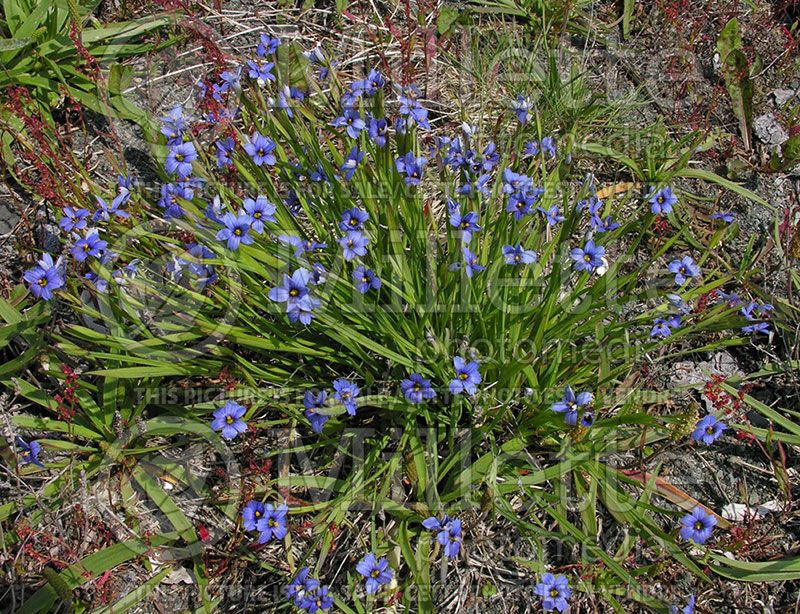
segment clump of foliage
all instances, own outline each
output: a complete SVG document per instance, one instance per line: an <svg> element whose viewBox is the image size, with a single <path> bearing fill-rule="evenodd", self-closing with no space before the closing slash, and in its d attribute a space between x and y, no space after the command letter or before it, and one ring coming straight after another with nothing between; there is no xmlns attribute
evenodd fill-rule
<svg viewBox="0 0 800 614"><path fill-rule="evenodd" d="M692 143L643 165L544 124L523 91L498 106L502 122L439 128L417 89L369 66L359 80L347 80L318 48L307 53L264 35L253 58L200 85L195 109L176 108L162 119L162 184L148 187L121 175L112 190L99 185L89 197L76 188L59 216L64 254L45 255L24 277L33 296L65 303L82 319L61 332L56 351L88 364L69 418L13 418L17 426L61 433L59 451L79 455L85 474L110 468L124 480L131 478L153 499L175 528L160 543L184 540L199 577L205 576L193 525L136 460L152 451L147 438L177 434L235 446L256 430L287 429L293 436L283 449L262 451L263 459L291 453L306 461L246 492L232 488L227 506L211 504L260 542L279 549L294 518L313 515L317 540L300 564L288 557L285 569L293 604L310 612L335 606L349 613L396 599L420 612L434 609L430 567L442 551L455 565L474 537L457 516L489 509L513 525L540 555L526 563L537 576L530 593L547 609L564 610L575 592L593 592L617 609L621 591L657 611L666 609L639 581L666 555L699 578L737 572L736 562L712 550L725 521L690 499L653 500L658 480L619 466L619 455L648 454L663 443L683 438L711 446L738 417L662 410L663 395L639 385L642 366L762 338L769 330L771 305L737 295L749 271L715 256L721 244L736 232L735 220L719 211L707 236L695 236L685 204L692 198L672 184L692 155ZM317 581L332 550L332 527L354 510L371 512L371 542L348 574L348 596ZM576 169L588 153L620 161L638 175L642 189L605 190ZM160 388L218 380L224 369L228 398L177 404L161 399ZM551 574L567 562L548 552L558 542L583 545L582 573ZM607 515L631 536L607 549L596 542L600 515ZM27 383L21 394L51 409L53 404ZM633 570L627 561L637 545L646 548ZM569 489L583 501L579 511L568 505ZM52 582L36 604L56 599ZM128 546L131 558L147 548L138 541ZM46 466L51 440L35 456ZM786 574L796 578L797 561L786 561Z"/></svg>

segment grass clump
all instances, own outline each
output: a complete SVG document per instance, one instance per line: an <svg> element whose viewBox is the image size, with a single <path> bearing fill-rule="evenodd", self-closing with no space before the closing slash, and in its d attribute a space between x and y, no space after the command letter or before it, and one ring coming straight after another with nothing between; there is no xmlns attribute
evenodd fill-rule
<svg viewBox="0 0 800 614"><path fill-rule="evenodd" d="M640 579L672 563L704 580L742 570L712 548L726 521L700 503L669 490L657 475L631 468L675 438L710 446L725 430L727 416L670 408L668 392L647 389L642 371L690 355L745 344L770 330L771 305L736 295L749 275L746 263L729 264L717 251L738 229L721 217L700 237L691 224L691 197L671 181L681 175L714 180L687 167L695 142L676 143L668 157L640 162L587 139L582 127L601 118L593 101L577 96L594 115L586 125L571 115L560 125L558 111L569 91L552 62L540 83L545 116L522 93L496 104L494 121L441 127L417 89L368 66L357 80L345 78L319 49L306 52L264 34L254 57L200 86L195 109L176 108L162 119L162 140L153 148L163 164L157 186L120 176L113 189L75 190L59 218L64 253L47 255L24 276L33 296L65 302L81 320L60 331L51 361L78 360L87 368L75 387L72 415L50 418L13 417L16 426L60 433L59 444L45 439L40 461L54 448L81 460L63 461L89 478L101 472L144 494L166 519L158 538L188 557L205 590L208 572L196 526L146 467L191 486L191 477L175 463L153 463L153 452L180 438L208 443L220 459L235 451L240 464L290 459L260 479L204 485L205 505L236 528L236 555L291 582L296 607L362 612L392 602L417 611L433 611L442 587L431 571L443 555L457 568L463 551L479 538L465 520L484 512L514 528L533 554L520 563L536 575L528 597L548 609L563 610L577 594L592 595L619 610L623 595L659 612L668 608ZM329 588L317 580L336 556L333 527L345 525L356 534L355 516L365 523L352 548L346 580ZM579 169L592 157L624 168L634 181L622 187L599 185ZM213 384L218 388L212 399L175 401L163 393ZM6 380L49 411L62 407L30 383ZM297 518L311 519L313 536L297 554ZM598 541L603 521L626 535L610 547ZM33 600L53 602L58 593L52 581ZM251 446L257 434L270 434L275 446ZM246 546L267 543L270 563ZM786 560L785 578L797 577L797 562ZM577 557L557 551L556 543L581 549ZM26 501L3 508L6 517L25 508ZM66 570L58 575L69 587L74 579ZM139 541L127 552L141 554Z"/></svg>

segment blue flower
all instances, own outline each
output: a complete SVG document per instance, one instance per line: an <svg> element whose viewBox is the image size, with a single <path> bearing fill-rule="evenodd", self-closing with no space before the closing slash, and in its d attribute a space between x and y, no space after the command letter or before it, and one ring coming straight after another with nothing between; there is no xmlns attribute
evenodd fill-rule
<svg viewBox="0 0 800 614"><path fill-rule="evenodd" d="M477 256L465 246L461 248L464 261L465 272L468 278L472 278L475 273L485 270L485 266L478 264Z"/></svg>
<svg viewBox="0 0 800 614"><path fill-rule="evenodd" d="M240 89L240 79L242 67L238 66L233 70L228 70L224 71L219 75L222 82L219 87L219 91L222 92L235 91Z"/></svg>
<svg viewBox="0 0 800 614"><path fill-rule="evenodd" d="M613 219L610 215L603 219L598 215L593 215L590 220L591 226L596 232L601 233L609 232L620 227L619 223L613 220Z"/></svg>
<svg viewBox="0 0 800 614"><path fill-rule="evenodd" d="M298 257L307 252L320 249L327 247L327 243L322 242L322 243L313 241L309 239L305 240L295 236L283 235L279 235L278 240L283 243L295 247L294 256Z"/></svg>
<svg viewBox="0 0 800 614"><path fill-rule="evenodd" d="M29 290L37 299L48 300L52 297L52 293L65 285L64 276L62 270L62 260L60 257L54 262L50 254L43 254L36 267L28 270L23 274L23 278L29 285Z"/></svg>
<svg viewBox="0 0 800 614"><path fill-rule="evenodd" d="M521 244L517 246L507 245L502 246L502 251L506 264L512 265L531 264L536 262L538 256L536 252L532 250L525 250Z"/></svg>
<svg viewBox="0 0 800 614"><path fill-rule="evenodd" d="M421 106L417 99L409 96L399 96L398 100L400 104L399 112L401 116L406 117L410 125L416 123L421 128L425 130L430 130L430 125L427 118L428 111Z"/></svg>
<svg viewBox="0 0 800 614"><path fill-rule="evenodd" d="M666 297L670 305L684 314L689 314L693 309L687 304L685 302L681 296L677 294L671 293ZM728 296L736 296L734 293ZM724 293L720 293L721 297Z"/></svg>
<svg viewBox="0 0 800 614"><path fill-rule="evenodd" d="M380 279L375 274L372 270L368 269L364 266L360 265L353 271L352 278L357 289L361 294L365 294L371 289L380 289L382 284Z"/></svg>
<svg viewBox="0 0 800 614"><path fill-rule="evenodd" d="M356 399L360 392L359 388L356 384L352 383L346 379L340 378L341 379L334 380L332 384L335 390L334 394L334 398L343 404L346 410L349 415L355 415L356 411Z"/></svg>
<svg viewBox="0 0 800 614"><path fill-rule="evenodd" d="M363 95L364 91L360 86L358 81L345 86L344 90L341 97L340 102L343 108L356 106L359 98Z"/></svg>
<svg viewBox="0 0 800 614"><path fill-rule="evenodd" d="M365 152L360 151L357 145L352 147L350 151L343 161L340 170L345 173L345 178L347 181L351 180L358 166L365 156Z"/></svg>
<svg viewBox="0 0 800 614"><path fill-rule="evenodd" d="M535 587L533 592L542 598L542 606L545 611L550 611L555 609L562 612L568 608L568 601L571 595L571 591L568 585L568 581L566 577L562 575L555 576L550 573L543 573L541 580Z"/></svg>
<svg viewBox="0 0 800 614"><path fill-rule="evenodd" d="M251 245L254 241L253 237L249 234L252 220L250 216L246 214L242 214L236 215L228 211L221 220L225 227L217 232L216 239L222 241L226 241L228 249L233 251L237 250L240 244Z"/></svg>
<svg viewBox="0 0 800 614"><path fill-rule="evenodd" d="M251 60L247 60L247 65L249 69L248 76L252 79L256 80L259 85L262 86L268 81L275 81L275 77L271 72L274 66L273 62L262 63Z"/></svg>
<svg viewBox="0 0 800 614"><path fill-rule="evenodd" d="M684 285L688 279L698 277L701 275L701 271L699 267L690 256L684 256L679 260L675 260L669 263L668 270L675 275L675 283L680 286Z"/></svg>
<svg viewBox="0 0 800 614"><path fill-rule="evenodd" d="M319 587L319 581L309 577L310 571L308 567L303 567L298 572L286 589L286 594L289 599L292 600L297 607L302 607L303 600L308 592Z"/></svg>
<svg viewBox="0 0 800 614"><path fill-rule="evenodd" d="M213 412L213 419L211 423L212 430L221 432L222 437L227 440L233 440L239 433L244 433L247 429L246 423L241 419L244 415L246 411L244 407L233 401L228 401L224 406Z"/></svg>
<svg viewBox="0 0 800 614"><path fill-rule="evenodd" d="M161 186L158 204L164 211L164 216L167 221L173 218L180 218L185 215L185 211L180 204L181 200L191 201L194 197L194 193L191 187L184 184L169 183Z"/></svg>
<svg viewBox="0 0 800 614"><path fill-rule="evenodd" d="M482 195L487 196L490 194L489 186L490 176L489 174L484 173L463 184L458 188L457 192L464 195L481 193Z"/></svg>
<svg viewBox="0 0 800 614"><path fill-rule="evenodd" d="M379 147L383 148L386 144L388 132L388 127L386 119L382 118L370 118L370 119L367 125L368 134L371 140Z"/></svg>
<svg viewBox="0 0 800 614"><path fill-rule="evenodd" d="M187 177L191 174L192 168L192 162L196 160L198 156L195 146L192 142L186 142L173 147L170 147L165 162L165 169L168 174L177 173L179 178Z"/></svg>
<svg viewBox="0 0 800 614"><path fill-rule="evenodd" d="M281 44L281 40L278 38L271 38L267 33L262 33L260 36L260 41L257 47L256 52L259 58L269 54L273 54Z"/></svg>
<svg viewBox="0 0 800 614"><path fill-rule="evenodd" d="M462 216L460 212L460 208L456 202L452 201L456 205L451 210L449 221L451 226L460 231L462 240L466 243L471 242L473 232L479 232L482 228L477 224L478 214L472 210Z"/></svg>
<svg viewBox="0 0 800 614"><path fill-rule="evenodd" d="M89 229L84 238L78 239L71 250L71 254L81 263L90 257L99 257L107 246L107 242L99 238L97 229Z"/></svg>
<svg viewBox="0 0 800 614"><path fill-rule="evenodd" d="M299 606L310 614L314 614L315 612L328 610L334 605L334 601L333 597L329 595L329 586L325 585L323 586L318 584L310 587L306 592Z"/></svg>
<svg viewBox="0 0 800 614"><path fill-rule="evenodd" d="M265 164L269 166L275 165L277 160L274 154L272 153L276 146L272 139L255 132L250 139L244 146L245 150L257 166L261 166Z"/></svg>
<svg viewBox="0 0 800 614"><path fill-rule="evenodd" d="M539 206L539 211L544 214L546 220L548 224L552 226L564 221L564 216L560 215L560 208L556 205L552 205L549 209L545 210L545 209Z"/></svg>
<svg viewBox="0 0 800 614"><path fill-rule="evenodd" d="M135 182L134 178L121 175L117 175L117 193L112 202L112 206L115 210L120 207L125 205L129 200L131 196L131 190L134 188Z"/></svg>
<svg viewBox="0 0 800 614"><path fill-rule="evenodd" d="M288 511L288 506L284 504L274 507L270 504L264 505L264 516L256 523L256 530L260 532L258 543L263 544L268 542L273 539L282 539L287 535L286 518Z"/></svg>
<svg viewBox="0 0 800 614"><path fill-rule="evenodd" d="M311 274L306 268L299 268L291 276L284 274L283 279L283 285L271 289L268 295L270 299L276 302L285 302L290 321L294 323L299 320L304 324L309 324L313 316L312 311L320 305L319 301L310 296L307 285L311 279Z"/></svg>
<svg viewBox="0 0 800 614"><path fill-rule="evenodd" d="M579 271L586 271L591 274L604 265L603 258L605 252L605 248L601 246L596 246L592 240L586 242L584 248L573 248L570 253L570 257L575 261L574 268Z"/></svg>
<svg viewBox="0 0 800 614"><path fill-rule="evenodd" d="M325 170L321 162L318 162L315 168L309 169L307 173L310 180L316 183L330 183Z"/></svg>
<svg viewBox="0 0 800 614"><path fill-rule="evenodd" d="M427 162L426 157L415 157L413 152L409 151L403 156L396 159L395 164L398 173L405 174L404 182L408 185L419 185L422 175L423 169Z"/></svg>
<svg viewBox="0 0 800 614"><path fill-rule="evenodd" d="M252 531L256 530L257 522L264 516L265 510L265 505L260 501L255 500L251 501L243 508L242 513L243 525L245 530Z"/></svg>
<svg viewBox="0 0 800 614"><path fill-rule="evenodd" d="M456 372L456 377L450 381L449 388L450 392L455 395L464 392L470 395L475 395L477 392L477 384L481 384L482 378L479 369L479 363L473 360L468 362L458 356L454 356L453 362Z"/></svg>
<svg viewBox="0 0 800 614"><path fill-rule="evenodd" d="M651 192L649 199L651 206L651 212L658 215L663 214L670 213L677 202L677 198L668 185L656 191Z"/></svg>
<svg viewBox="0 0 800 614"><path fill-rule="evenodd" d="M183 131L187 129L187 124L183 116L183 111L181 106L175 106L167 116L160 119L162 125L160 132L168 137L167 146L174 146L182 143L183 135Z"/></svg>
<svg viewBox="0 0 800 614"><path fill-rule="evenodd" d="M573 427L577 424L578 412L580 408L588 406L594 401L593 393L585 391L580 393L576 396L571 387L568 384L565 388L563 396L561 400L554 403L551 407L552 411L564 414L565 422Z"/></svg>
<svg viewBox="0 0 800 614"><path fill-rule="evenodd" d="M503 172L502 178L503 182L503 192L509 194L526 191L532 187L532 180L526 175L514 172L510 168L506 168Z"/></svg>
<svg viewBox="0 0 800 614"><path fill-rule="evenodd" d="M436 394L431 385L430 380L423 378L419 373L412 373L407 378L402 380L400 386L405 397L411 404L418 404L424 401L435 398Z"/></svg>
<svg viewBox="0 0 800 614"><path fill-rule="evenodd" d="M367 212L355 207L353 207L345 211L342 215L342 217L338 227L343 231L356 231L361 230L365 222L369 219L369 215Z"/></svg>
<svg viewBox="0 0 800 614"><path fill-rule="evenodd" d="M20 450L19 454L20 458L23 463L31 463L43 468L44 467L43 463L39 460L38 456L41 450L41 446L37 441L32 441L29 443L25 442L21 437L17 436L16 439L16 444Z"/></svg>
<svg viewBox="0 0 800 614"><path fill-rule="evenodd" d="M516 221L522 220L525 215L530 214L533 210L535 204L544 192L542 188L532 188L526 191L518 191L509 195L508 203L506 207L506 211L512 213Z"/></svg>
<svg viewBox="0 0 800 614"><path fill-rule="evenodd" d="M324 266L318 263L313 263L312 268L311 283L315 285L320 285L324 283L327 279L327 271Z"/></svg>
<svg viewBox="0 0 800 614"><path fill-rule="evenodd" d="M579 212L585 209L590 216L600 216L600 213L604 206L604 202L595 196L590 196L589 198L582 200L577 203L576 208Z"/></svg>
<svg viewBox="0 0 800 614"><path fill-rule="evenodd" d="M753 301L740 309L740 313L749 321L754 323L742 327L742 331L749 334L754 333L769 333L769 326L768 322L759 320L767 317L769 312L774 308L771 304L765 304L759 305Z"/></svg>
<svg viewBox="0 0 800 614"><path fill-rule="evenodd" d="M303 102L307 95L305 91L293 86L284 86L279 95L280 98L285 100L287 98L286 94L288 90L288 99ZM289 117L293 119L294 115L287 101L286 104L278 104L279 108L283 108Z"/></svg>
<svg viewBox="0 0 800 614"><path fill-rule="evenodd" d="M90 281L94 286L97 292L104 294L107 292L108 286L108 281L93 272L89 272L85 274L84 278Z"/></svg>
<svg viewBox="0 0 800 614"><path fill-rule="evenodd" d="M366 255L366 247L369 243L369 238L357 231L350 231L343 237L338 240L338 242L343 249L343 255L346 261L352 260L358 256L362 256Z"/></svg>
<svg viewBox="0 0 800 614"><path fill-rule="evenodd" d="M385 86L385 79L379 71L375 69L371 69L366 79L357 81L353 83L353 88L361 90L366 96L372 96Z"/></svg>
<svg viewBox="0 0 800 614"><path fill-rule="evenodd" d="M725 424L717 420L715 416L709 414L697 422L695 429L692 434L692 438L696 441L701 441L707 445L711 444L722 435L722 432L727 428Z"/></svg>
<svg viewBox="0 0 800 614"><path fill-rule="evenodd" d="M499 162L499 155L496 151L496 145L491 141L484 149L482 153L482 162L481 166L484 171L491 171L494 166Z"/></svg>
<svg viewBox="0 0 800 614"><path fill-rule="evenodd" d="M541 144L542 151L547 154L550 158L554 158L556 155L556 146L553 137L547 136L542 139Z"/></svg>
<svg viewBox="0 0 800 614"><path fill-rule="evenodd" d="M390 583L394 576L394 572L389 566L387 559L383 557L379 559L373 554L369 553L357 564L356 569L360 574L366 578L365 588L368 594L375 594L382 586Z"/></svg>
<svg viewBox="0 0 800 614"><path fill-rule="evenodd" d="M437 541L444 546L444 554L449 558L455 558L458 554L463 540L461 522L459 519L455 519L447 526L446 530L441 531L437 536Z"/></svg>
<svg viewBox="0 0 800 614"><path fill-rule="evenodd" d="M308 389L304 394L303 403L305 410L304 415L310 422L312 430L316 433L321 433L324 425L330 417L319 413L318 410L324 408L327 398L327 392L323 391L316 393Z"/></svg>
<svg viewBox="0 0 800 614"><path fill-rule="evenodd" d="M661 318L655 318L653 326L650 333L650 337L658 337L665 338L671 334L671 328L666 320Z"/></svg>
<svg viewBox="0 0 800 614"><path fill-rule="evenodd" d="M126 265L113 271L112 276L114 280L118 285L123 286L127 284L129 280L134 279L138 271L139 259L134 259Z"/></svg>
<svg viewBox="0 0 800 614"><path fill-rule="evenodd" d="M129 213L120 208L125 203L122 203L115 198L112 202L110 206L100 196L95 196L99 209L94 214L92 218L93 222L102 221L109 222L112 215L125 219L130 217ZM86 227L85 223L80 227Z"/></svg>
<svg viewBox="0 0 800 614"><path fill-rule="evenodd" d="M522 154L526 157L532 157L537 156L540 150L540 143L536 140L531 140L524 143Z"/></svg>
<svg viewBox="0 0 800 614"><path fill-rule="evenodd" d="M520 94L517 96L516 100L512 102L512 108L520 124L526 124L528 120L528 115L530 108L530 104L524 96Z"/></svg>
<svg viewBox="0 0 800 614"><path fill-rule="evenodd" d="M351 108L345 108L342 115L335 118L331 124L333 127L345 127L347 133L350 138L356 139L362 130L367 126L363 119L362 120L358 110Z"/></svg>
<svg viewBox="0 0 800 614"><path fill-rule="evenodd" d="M217 164L218 168L231 167L233 166L233 160L232 155L235 149L235 142L233 138L229 136L222 140L217 140L215 143Z"/></svg>
<svg viewBox="0 0 800 614"><path fill-rule="evenodd" d="M712 219L720 220L726 223L733 223L736 214L732 212L716 212L711 215Z"/></svg>
<svg viewBox="0 0 800 614"><path fill-rule="evenodd" d="M272 222L276 222L274 215L276 211L275 205L268 201L265 196L258 196L255 200L247 198L243 202L243 206L245 211L251 219L251 229L260 235L264 229L264 221Z"/></svg>
<svg viewBox="0 0 800 614"><path fill-rule="evenodd" d="M463 539L462 532L461 521L457 519L451 519L448 515L444 515L441 521L434 517L427 518L422 524L426 529L431 530L438 531L437 540L444 548L444 554L449 558L453 558L458 555Z"/></svg>
<svg viewBox="0 0 800 614"><path fill-rule="evenodd" d="M686 606L682 609L682 614L694 614L695 608L696 599L694 594L691 594L687 602ZM678 614L678 606L671 606L670 610L670 614Z"/></svg>
<svg viewBox="0 0 800 614"><path fill-rule="evenodd" d="M440 137L441 147L448 146L448 153L443 158L443 163L448 166L454 171L459 169L465 161L461 139L461 136L451 140L447 137Z"/></svg>
<svg viewBox="0 0 800 614"><path fill-rule="evenodd" d="M696 506L692 511L684 516L681 521L682 527L679 533L683 539L691 540L698 544L703 544L711 537L713 530L717 523L717 519L713 515L709 514L700 506Z"/></svg>
<svg viewBox="0 0 800 614"><path fill-rule="evenodd" d="M75 230L82 230L86 228L88 223L89 211L84 208L75 208L67 206L62 209L64 215L59 222L60 228L67 232Z"/></svg>

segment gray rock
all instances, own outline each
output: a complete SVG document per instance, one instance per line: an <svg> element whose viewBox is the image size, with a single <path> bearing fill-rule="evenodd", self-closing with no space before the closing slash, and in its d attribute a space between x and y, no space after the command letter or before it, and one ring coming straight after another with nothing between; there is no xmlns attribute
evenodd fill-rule
<svg viewBox="0 0 800 614"><path fill-rule="evenodd" d="M777 89L772 92L775 102L778 107L782 107L794 97L798 94L795 90L787 89Z"/></svg>
<svg viewBox="0 0 800 614"><path fill-rule="evenodd" d="M788 133L772 114L766 114L760 116L753 121L753 129L758 139L768 145L780 145L790 138Z"/></svg>

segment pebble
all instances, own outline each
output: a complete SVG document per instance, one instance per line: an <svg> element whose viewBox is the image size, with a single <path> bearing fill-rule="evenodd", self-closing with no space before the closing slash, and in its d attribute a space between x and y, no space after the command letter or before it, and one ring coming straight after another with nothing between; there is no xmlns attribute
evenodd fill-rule
<svg viewBox="0 0 800 614"><path fill-rule="evenodd" d="M788 133L772 114L765 114L756 118L753 123L753 129L758 139L768 145L780 145L790 138Z"/></svg>

